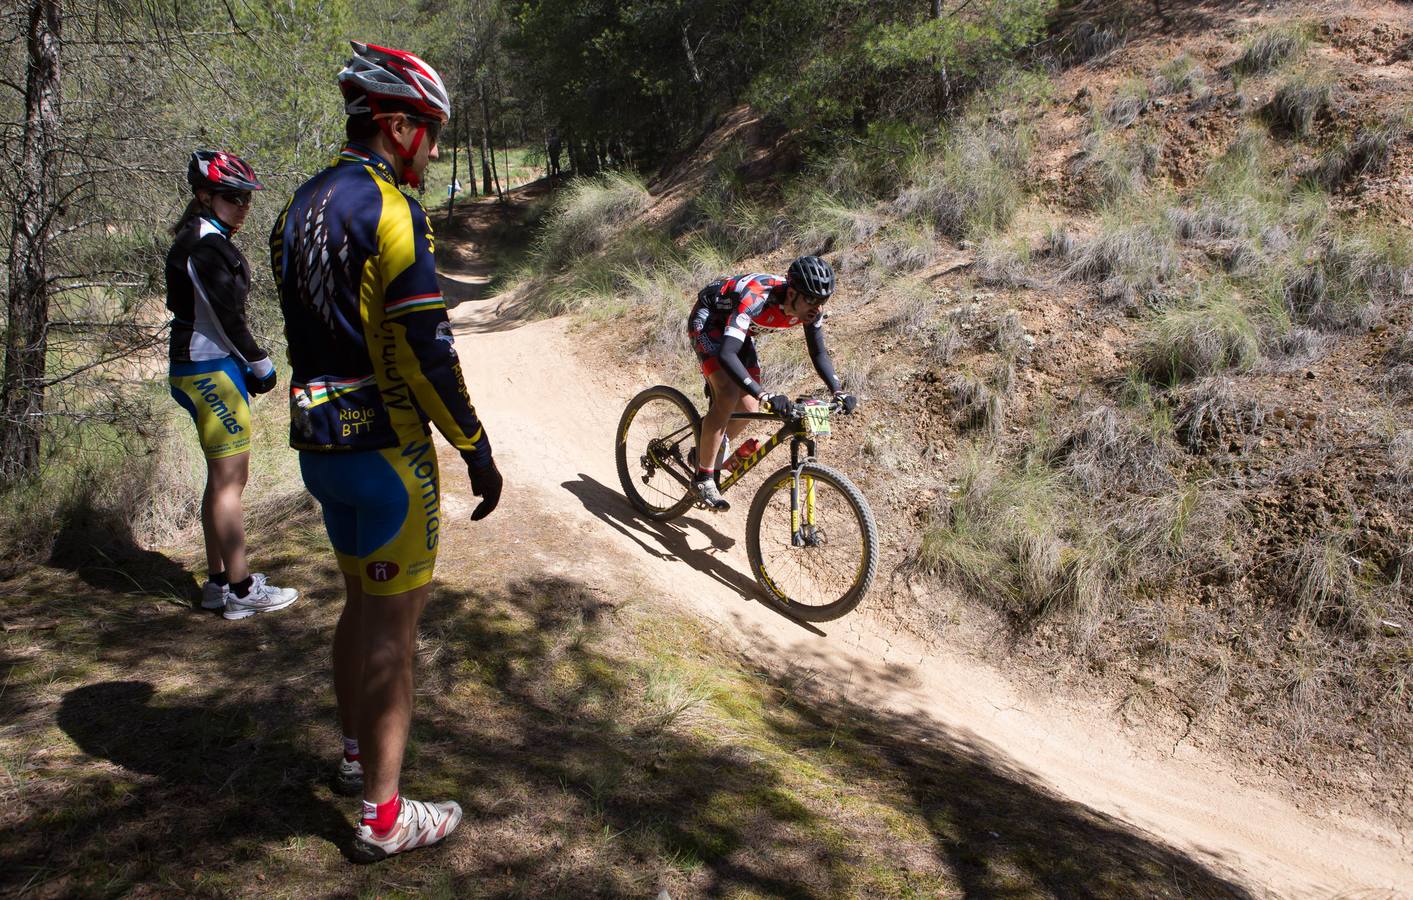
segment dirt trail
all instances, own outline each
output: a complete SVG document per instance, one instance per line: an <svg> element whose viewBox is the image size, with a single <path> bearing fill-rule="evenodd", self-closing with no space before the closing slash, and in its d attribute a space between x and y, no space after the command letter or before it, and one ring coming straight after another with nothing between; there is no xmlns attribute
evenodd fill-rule
<svg viewBox="0 0 1413 900"><path fill-rule="evenodd" d="M1266 894L1299 897L1360 892L1361 896L1413 896L1413 852L1406 833L1349 815L1298 806L1184 744L1151 747L1120 731L1110 715L1080 713L1022 693L998 671L967 657L927 649L860 612L817 628L802 627L756 601L742 538L744 509L755 484L748 484L727 516L693 512L674 524L638 521L619 491L613 458L614 429L626 399L647 384L617 383L578 367L573 336L562 319L525 323L478 294L478 277L452 273L465 301L451 313L468 384L489 429L508 485L495 549L474 546L466 530L454 530L442 553L449 564L497 564L577 577L608 591L681 604L739 642L761 666L800 667L819 673L816 683L835 686L855 703L935 721L937 732L982 748L1007 766L1073 800L1121 820ZM448 510L470 506L462 482L448 478ZM449 454L445 470L456 471L461 461Z"/></svg>

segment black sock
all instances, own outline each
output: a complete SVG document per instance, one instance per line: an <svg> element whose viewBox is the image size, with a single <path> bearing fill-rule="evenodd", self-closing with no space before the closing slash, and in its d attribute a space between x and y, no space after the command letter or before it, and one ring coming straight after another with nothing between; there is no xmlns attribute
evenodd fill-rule
<svg viewBox="0 0 1413 900"><path fill-rule="evenodd" d="M695 480L700 481L711 479L714 479L716 473L714 469L709 470L698 467L696 471L696 475Z"/></svg>
<svg viewBox="0 0 1413 900"><path fill-rule="evenodd" d="M225 586L229 585L229 579L227 574L224 570L220 572L210 573L208 577L209 581L219 586Z"/></svg>
<svg viewBox="0 0 1413 900"><path fill-rule="evenodd" d="M230 586L233 594L237 596L247 596L253 585L253 576L249 576L238 582L231 583Z"/></svg>

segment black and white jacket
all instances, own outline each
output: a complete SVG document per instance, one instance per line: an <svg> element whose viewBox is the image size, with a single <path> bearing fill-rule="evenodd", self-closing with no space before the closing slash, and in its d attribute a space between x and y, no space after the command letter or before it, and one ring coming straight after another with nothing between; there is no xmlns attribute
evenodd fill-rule
<svg viewBox="0 0 1413 900"><path fill-rule="evenodd" d="M169 359L174 363L220 359L228 356L249 367L256 377L263 378L273 371L273 365L266 351L259 347L250 332L246 317L246 303L250 281L248 261L230 239L224 226L213 219L197 216L180 230L166 260L167 307L172 313Z"/></svg>

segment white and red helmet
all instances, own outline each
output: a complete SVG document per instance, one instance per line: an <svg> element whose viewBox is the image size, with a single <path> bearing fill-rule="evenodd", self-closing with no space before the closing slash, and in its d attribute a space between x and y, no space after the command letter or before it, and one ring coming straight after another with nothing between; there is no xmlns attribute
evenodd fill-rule
<svg viewBox="0 0 1413 900"><path fill-rule="evenodd" d="M354 41L350 41L354 54L339 74L338 79L348 115L378 114L381 102L399 101L408 105L418 114L444 123L449 120L451 112L449 96L443 81L434 68L412 53Z"/></svg>
<svg viewBox="0 0 1413 900"><path fill-rule="evenodd" d="M194 190L198 189L218 192L241 191L257 191L263 189L252 166L239 157L221 150L199 149L192 153L188 167L188 180Z"/></svg>

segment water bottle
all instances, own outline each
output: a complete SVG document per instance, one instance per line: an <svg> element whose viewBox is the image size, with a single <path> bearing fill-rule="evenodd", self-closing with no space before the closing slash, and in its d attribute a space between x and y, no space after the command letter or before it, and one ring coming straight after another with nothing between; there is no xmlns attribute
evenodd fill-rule
<svg viewBox="0 0 1413 900"><path fill-rule="evenodd" d="M725 462L723 468L728 473L734 473L741 463L753 455L759 449L759 441L752 438L743 442Z"/></svg>

